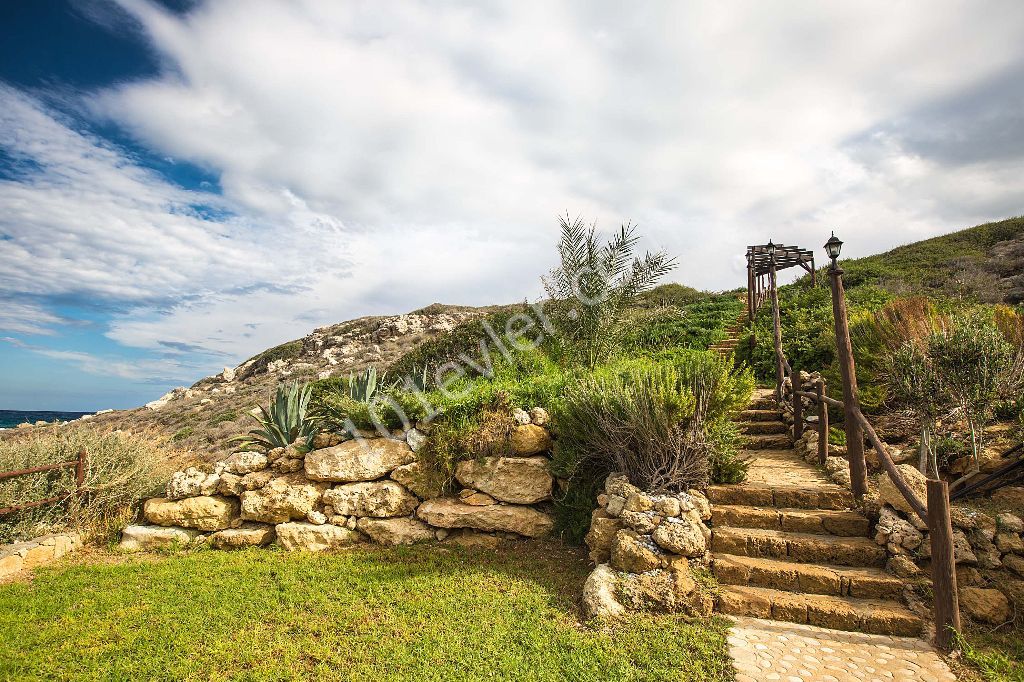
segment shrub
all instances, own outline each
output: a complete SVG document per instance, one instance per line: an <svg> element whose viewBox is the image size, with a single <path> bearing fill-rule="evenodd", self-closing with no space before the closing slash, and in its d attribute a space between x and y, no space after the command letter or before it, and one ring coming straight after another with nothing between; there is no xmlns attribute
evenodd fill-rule
<svg viewBox="0 0 1024 682"><path fill-rule="evenodd" d="M28 510L0 517L0 542L9 542L63 529L75 528L90 538L110 538L134 518L141 500L158 493L182 453L166 447L166 437L105 430L93 427L36 430L0 442L0 471L17 470L73 460L83 447L89 456L84 487L89 492L83 502L72 495L75 488L75 469L61 469L0 481L0 507L15 506L56 496L69 496L66 502Z"/></svg>
<svg viewBox="0 0 1024 682"><path fill-rule="evenodd" d="M268 450L289 445L301 438L308 440L318 431L316 421L311 414L306 414L312 391L309 385L299 386L298 382L277 385L274 401L270 404L269 409L260 406L260 415L251 415L261 426L250 431L248 435L237 438L242 447L261 447Z"/></svg>
<svg viewBox="0 0 1024 682"><path fill-rule="evenodd" d="M888 368L885 375L889 396L893 403L910 409L918 421L920 429L919 471L927 474L927 465L931 463L934 477L938 478L939 470L932 443L936 422L949 408L949 394L945 391L932 357L921 346L921 341L908 341L888 357Z"/></svg>
<svg viewBox="0 0 1024 682"><path fill-rule="evenodd" d="M237 413L233 410L229 410L227 411L221 412L215 415L208 420L208 425L213 426L223 423L235 421L238 417Z"/></svg>
<svg viewBox="0 0 1024 682"><path fill-rule="evenodd" d="M642 258L632 256L638 240L632 225L626 225L604 245L598 243L594 226L586 227L580 217L570 222L567 216L560 218L561 234L558 246L560 265L543 278L545 290L552 301L551 316L561 351L567 360L592 368L609 358L617 348L623 321L623 311L635 303L637 297L649 289L676 264L664 252L648 253Z"/></svg>
<svg viewBox="0 0 1024 682"><path fill-rule="evenodd" d="M748 401L754 383L748 372L733 370L728 361L708 352L692 352L672 362L633 361L598 370L567 385L562 399L556 403L554 415L559 434L555 465L561 477L572 478L582 475L602 479L613 471L625 473L632 483L646 490L673 491L706 486L709 479L708 459L711 446L727 442L730 435L724 428L716 432L713 427Z"/></svg>

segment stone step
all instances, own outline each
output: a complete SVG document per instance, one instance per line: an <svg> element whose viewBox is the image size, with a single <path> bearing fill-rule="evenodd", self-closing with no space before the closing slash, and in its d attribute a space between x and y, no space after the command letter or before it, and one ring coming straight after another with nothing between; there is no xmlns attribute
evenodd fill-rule
<svg viewBox="0 0 1024 682"><path fill-rule="evenodd" d="M718 611L729 615L746 616L792 622L845 631L857 631L872 634L912 637L920 636L924 625L921 619L897 602L881 600L859 599L813 594L800 594L757 587L723 586L718 599Z"/></svg>
<svg viewBox="0 0 1024 682"><path fill-rule="evenodd" d="M726 526L736 528L747 528L816 534L823 534L847 537L869 537L871 523L861 512L840 510L783 508L715 504L712 510L712 521L715 526Z"/></svg>
<svg viewBox="0 0 1024 682"><path fill-rule="evenodd" d="M847 537L721 526L715 526L712 530L712 552L760 558L771 558L803 563L817 563L843 566L870 567L884 567L888 558L885 549L869 538Z"/></svg>
<svg viewBox="0 0 1024 682"><path fill-rule="evenodd" d="M837 485L829 484L803 486L791 485L774 485L746 483L742 484L714 485L708 487L708 498L713 504L738 505L761 507L839 510L856 508L856 504L851 492Z"/></svg>
<svg viewBox="0 0 1024 682"><path fill-rule="evenodd" d="M778 411L778 404L772 393L768 393L767 395L755 396L747 406L747 409L770 409Z"/></svg>
<svg viewBox="0 0 1024 682"><path fill-rule="evenodd" d="M904 586L902 581L886 572L875 568L862 568L800 563L773 559L719 554L713 556L713 573L720 584L768 588L790 592L807 593L870 599L888 599L900 601Z"/></svg>
<svg viewBox="0 0 1024 682"><path fill-rule="evenodd" d="M764 449L784 449L792 447L792 442L788 434L750 434L744 436L743 447L747 449L757 450Z"/></svg>
<svg viewBox="0 0 1024 682"><path fill-rule="evenodd" d="M744 422L780 421L781 417L781 412L777 409L747 409L740 412L737 417L739 421Z"/></svg>
<svg viewBox="0 0 1024 682"><path fill-rule="evenodd" d="M788 427L783 421L771 421L764 420L760 421L740 421L734 422L742 434L749 435L765 435L788 434Z"/></svg>

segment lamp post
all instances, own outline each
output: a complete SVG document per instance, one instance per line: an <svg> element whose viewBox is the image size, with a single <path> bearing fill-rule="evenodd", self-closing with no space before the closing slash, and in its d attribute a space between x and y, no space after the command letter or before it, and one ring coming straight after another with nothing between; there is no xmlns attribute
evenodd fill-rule
<svg viewBox="0 0 1024 682"><path fill-rule="evenodd" d="M784 371L782 345L780 312L777 288L777 272L775 258L777 246L770 240L765 249L768 256L770 265L769 274L769 281L773 318L773 336L776 360L776 370L777 380L776 393L777 399L781 403L783 394L782 390Z"/></svg>
<svg viewBox="0 0 1024 682"><path fill-rule="evenodd" d="M867 469L864 452L864 440L863 429L857 417L858 405L858 393L855 367L850 338L844 288L842 279L843 271L837 262L843 242L834 236L834 231L824 247L831 260L829 271L830 277L838 361L843 384L844 421L847 444L847 453L851 476L851 485L854 495L859 498L867 493Z"/></svg>

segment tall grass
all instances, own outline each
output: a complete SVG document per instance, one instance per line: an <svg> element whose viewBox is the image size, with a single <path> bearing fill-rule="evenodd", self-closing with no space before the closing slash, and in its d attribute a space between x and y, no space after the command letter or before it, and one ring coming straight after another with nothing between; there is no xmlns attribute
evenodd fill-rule
<svg viewBox="0 0 1024 682"><path fill-rule="evenodd" d="M141 500L160 492L164 483L182 454L168 447L154 435L105 430L93 427L71 428L36 430L0 441L0 471L12 471L75 460L79 451L84 448L89 456L84 485L87 495L80 501L75 495L75 470L71 468L38 473L0 481L0 508L20 505L56 496L67 498L61 502L0 517L0 543L20 540L59 530L76 529L88 538L102 540L110 536L134 518Z"/></svg>

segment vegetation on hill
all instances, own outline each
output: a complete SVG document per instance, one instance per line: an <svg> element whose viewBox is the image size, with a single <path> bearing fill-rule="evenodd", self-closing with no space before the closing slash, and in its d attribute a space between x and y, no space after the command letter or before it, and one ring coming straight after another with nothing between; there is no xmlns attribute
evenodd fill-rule
<svg viewBox="0 0 1024 682"><path fill-rule="evenodd" d="M579 627L578 596L590 567L583 553L555 543L522 543L497 551L430 545L391 549L355 550L340 554L281 553L254 549L234 552L199 551L160 557L107 557L85 564L39 570L33 581L0 586L0 678L26 680L172 679L521 680L701 680L726 682L734 677L726 642L728 623L723 619L690 620L681 616L644 614L599 630Z"/></svg>

